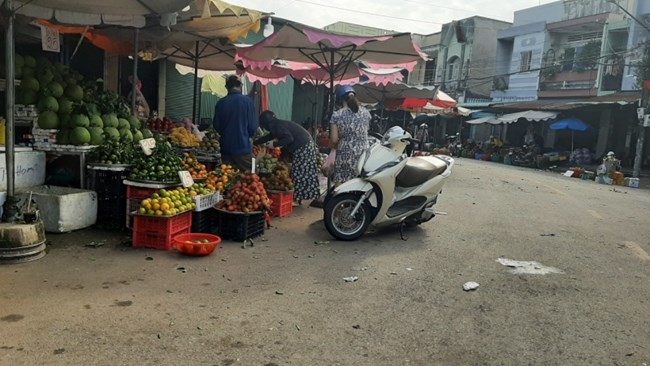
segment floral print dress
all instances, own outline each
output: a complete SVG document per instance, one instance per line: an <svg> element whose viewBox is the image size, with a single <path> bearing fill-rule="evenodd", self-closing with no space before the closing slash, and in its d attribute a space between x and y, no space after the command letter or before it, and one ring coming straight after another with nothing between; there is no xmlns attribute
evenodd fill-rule
<svg viewBox="0 0 650 366"><path fill-rule="evenodd" d="M359 107L359 111L355 113L347 107L334 112L331 119L331 123L336 125L338 129L339 141L336 150L336 154L334 175L333 179L335 183L342 183L356 177L356 168L358 161L363 153L368 147L368 132L371 116L367 109L363 107Z"/></svg>

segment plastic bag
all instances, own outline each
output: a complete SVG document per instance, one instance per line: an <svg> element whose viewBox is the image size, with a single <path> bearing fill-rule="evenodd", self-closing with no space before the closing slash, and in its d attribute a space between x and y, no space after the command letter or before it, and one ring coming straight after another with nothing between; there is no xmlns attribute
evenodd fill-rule
<svg viewBox="0 0 650 366"><path fill-rule="evenodd" d="M336 154L336 149L331 149L331 150L321 168L322 173L326 176L328 177L332 175L334 171L335 166Z"/></svg>

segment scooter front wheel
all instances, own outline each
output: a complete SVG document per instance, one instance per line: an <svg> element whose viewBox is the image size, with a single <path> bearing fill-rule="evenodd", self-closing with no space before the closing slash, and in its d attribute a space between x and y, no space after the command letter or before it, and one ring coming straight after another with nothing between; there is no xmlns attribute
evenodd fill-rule
<svg viewBox="0 0 650 366"><path fill-rule="evenodd" d="M324 223L327 230L332 236L339 240L349 241L356 240L364 234L372 219L370 207L365 202L357 211L354 216L350 215L360 198L358 194L350 193L344 193L330 198L326 203L324 210Z"/></svg>

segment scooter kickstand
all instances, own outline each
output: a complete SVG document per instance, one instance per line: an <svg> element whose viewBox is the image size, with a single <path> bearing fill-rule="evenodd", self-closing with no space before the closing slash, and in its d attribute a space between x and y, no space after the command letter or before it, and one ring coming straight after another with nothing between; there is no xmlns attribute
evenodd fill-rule
<svg viewBox="0 0 650 366"><path fill-rule="evenodd" d="M406 225L405 221L401 221L399 225L399 228L401 240L405 241L409 240L407 239L409 238L404 235L404 229Z"/></svg>

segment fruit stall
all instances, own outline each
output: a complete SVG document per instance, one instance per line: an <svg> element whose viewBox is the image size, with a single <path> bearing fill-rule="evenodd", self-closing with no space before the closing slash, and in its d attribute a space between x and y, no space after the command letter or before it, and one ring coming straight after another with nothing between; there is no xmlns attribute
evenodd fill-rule
<svg viewBox="0 0 650 366"><path fill-rule="evenodd" d="M251 240L263 234L272 217L286 217L292 213L293 191L289 164L282 161L280 148L254 147L255 173L242 173L231 166L221 163L219 135L212 127L201 132L188 120L177 121L157 116L142 120L133 116L125 99L115 93L105 90L102 81L85 80L80 74L66 66L46 59L17 55L17 63L20 67L20 86L17 91L17 113L31 129L23 143L40 158L34 169L39 176L36 182L25 188L25 192L57 192L57 197L53 211L41 213L59 218L62 211L68 213L82 202L94 202L83 210L86 219L61 227L77 229L92 226L115 230L132 230L132 246L169 250L175 248L192 255L207 255L221 239L239 241ZM46 181L44 167L70 155L78 159L78 181L70 180L38 190Z"/></svg>

